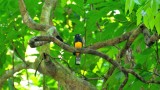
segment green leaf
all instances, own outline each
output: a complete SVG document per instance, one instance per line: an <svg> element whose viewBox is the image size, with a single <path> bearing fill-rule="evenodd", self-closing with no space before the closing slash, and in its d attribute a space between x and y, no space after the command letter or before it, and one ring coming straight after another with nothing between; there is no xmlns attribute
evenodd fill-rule
<svg viewBox="0 0 160 90"><path fill-rule="evenodd" d="M149 23L149 19L147 15L146 14L143 18L143 21L145 25L149 30L150 28Z"/></svg>
<svg viewBox="0 0 160 90"><path fill-rule="evenodd" d="M67 0L61 0L61 6L63 7L67 4Z"/></svg>
<svg viewBox="0 0 160 90"><path fill-rule="evenodd" d="M84 14L83 8L73 4L70 5L70 6L74 12L80 16L83 16Z"/></svg>
<svg viewBox="0 0 160 90"><path fill-rule="evenodd" d="M139 5L140 5L142 4L138 1L140 0L134 0L135 3Z"/></svg>
<svg viewBox="0 0 160 90"><path fill-rule="evenodd" d="M84 5L84 0L74 0L77 6L78 5L79 7L83 7Z"/></svg>
<svg viewBox="0 0 160 90"><path fill-rule="evenodd" d="M146 11L147 13L149 25L150 29L153 30L155 23L154 15L152 9L150 8L149 7Z"/></svg>
<svg viewBox="0 0 160 90"><path fill-rule="evenodd" d="M129 14L131 14L135 4L134 1L135 0L126 0L125 7L125 12L126 14L129 9Z"/></svg>
<svg viewBox="0 0 160 90"><path fill-rule="evenodd" d="M127 19L123 14L118 14L114 16L115 18L116 19L123 22L124 20L124 22L128 20Z"/></svg>
<svg viewBox="0 0 160 90"><path fill-rule="evenodd" d="M150 48L145 49L141 54L144 55L149 55L154 52L154 49Z"/></svg>
<svg viewBox="0 0 160 90"><path fill-rule="evenodd" d="M136 13L137 19L137 27L142 21L142 13L141 15L142 9L144 7L140 7L137 11Z"/></svg>
<svg viewBox="0 0 160 90"><path fill-rule="evenodd" d="M54 16L55 16L57 20L62 20L63 21L65 19L63 15L64 14L64 10L61 8L59 7L58 6L54 12Z"/></svg>
<svg viewBox="0 0 160 90"><path fill-rule="evenodd" d="M17 38L18 34L15 30L12 29L12 31L11 29L7 36L5 42L9 42L7 41L10 40Z"/></svg>
<svg viewBox="0 0 160 90"><path fill-rule="evenodd" d="M103 2L105 0L87 0L87 3L90 4ZM82 1L84 0L79 0Z"/></svg>
<svg viewBox="0 0 160 90"><path fill-rule="evenodd" d="M155 90L160 88L160 86L156 84L150 84L149 86L150 90Z"/></svg>
<svg viewBox="0 0 160 90"><path fill-rule="evenodd" d="M159 35L160 33L160 14L159 12L156 16L155 21L155 26L158 33Z"/></svg>
<svg viewBox="0 0 160 90"><path fill-rule="evenodd" d="M159 6L159 2L158 4L159 0L151 0L151 7L152 11L151 9L152 12L150 14L156 15L158 12Z"/></svg>
<svg viewBox="0 0 160 90"><path fill-rule="evenodd" d="M84 28L81 27L84 27L84 22L77 21L75 26L74 31L75 34L79 33L83 34L84 33L80 33L84 31Z"/></svg>
<svg viewBox="0 0 160 90"><path fill-rule="evenodd" d="M125 7L125 14L127 14L127 12L129 9L129 4L131 0L126 0Z"/></svg>
<svg viewBox="0 0 160 90"><path fill-rule="evenodd" d="M133 9L134 9L134 4L135 6L134 0L130 0L130 2L129 6L130 4L129 9L129 14L131 14Z"/></svg>
<svg viewBox="0 0 160 90"><path fill-rule="evenodd" d="M6 61L6 56L7 50L6 47L0 55L1 59L0 57L0 67L1 69Z"/></svg>
<svg viewBox="0 0 160 90"><path fill-rule="evenodd" d="M96 23L100 18L100 16L99 11L95 10L92 10L94 11L90 11L87 15L87 19L88 18L86 26L87 30L92 31L94 31L96 28Z"/></svg>
<svg viewBox="0 0 160 90"><path fill-rule="evenodd" d="M26 50L24 46L20 41L16 41L14 44L16 52L17 57L24 59L25 59L25 50Z"/></svg>
<svg viewBox="0 0 160 90"><path fill-rule="evenodd" d="M151 30L153 30L155 25L155 21L154 17L151 17L150 20L149 25Z"/></svg>

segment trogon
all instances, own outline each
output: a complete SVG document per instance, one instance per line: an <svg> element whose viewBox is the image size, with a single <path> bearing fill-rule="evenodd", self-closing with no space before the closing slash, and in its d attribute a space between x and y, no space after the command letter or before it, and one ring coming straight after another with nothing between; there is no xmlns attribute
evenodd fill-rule
<svg viewBox="0 0 160 90"><path fill-rule="evenodd" d="M80 34L76 34L75 36L74 47L77 49L84 47L83 46L82 38L81 38ZM80 56L81 56L80 52L72 52L74 53L72 54L76 56L76 59L75 64L80 65Z"/></svg>

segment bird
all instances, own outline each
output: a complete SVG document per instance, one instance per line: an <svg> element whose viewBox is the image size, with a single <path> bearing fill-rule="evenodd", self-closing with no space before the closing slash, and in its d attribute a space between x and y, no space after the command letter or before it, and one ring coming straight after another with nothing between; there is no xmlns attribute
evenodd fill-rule
<svg viewBox="0 0 160 90"><path fill-rule="evenodd" d="M74 42L74 47L77 49L79 49L83 47L83 44L82 39L80 35L81 34L76 34L74 38L75 39ZM80 52L73 52L73 56L74 54L76 56L75 60L76 58L75 63L76 65L80 65L80 60L81 56L80 58L81 54Z"/></svg>

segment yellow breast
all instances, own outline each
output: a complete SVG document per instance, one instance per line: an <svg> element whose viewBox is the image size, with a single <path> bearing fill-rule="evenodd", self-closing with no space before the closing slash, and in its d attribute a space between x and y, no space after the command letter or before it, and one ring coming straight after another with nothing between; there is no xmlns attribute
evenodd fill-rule
<svg viewBox="0 0 160 90"><path fill-rule="evenodd" d="M75 48L82 48L82 42L75 42Z"/></svg>

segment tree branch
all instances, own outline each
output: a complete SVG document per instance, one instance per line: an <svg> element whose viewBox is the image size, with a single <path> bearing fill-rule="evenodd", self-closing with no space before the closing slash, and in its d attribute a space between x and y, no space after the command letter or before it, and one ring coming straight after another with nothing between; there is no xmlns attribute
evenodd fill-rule
<svg viewBox="0 0 160 90"><path fill-rule="evenodd" d="M133 31L129 31L131 32L126 33L121 36L111 39L104 41L96 43L88 47L88 48L95 49L95 50L106 46L112 46L120 43L128 39L130 35L131 35Z"/></svg>
<svg viewBox="0 0 160 90"><path fill-rule="evenodd" d="M147 28L143 25L140 25L137 29L133 31L131 35L127 41L127 42L122 50L121 49L119 56L118 54L118 58L122 58L123 56L126 52L127 49L128 51L128 49L136 38L144 28Z"/></svg>
<svg viewBox="0 0 160 90"><path fill-rule="evenodd" d="M45 0L44 5L43 4L40 20L41 18L40 22L41 20L41 23L48 24L49 26L50 20L50 16L51 10L52 10L55 5L56 7L56 4L57 0Z"/></svg>
<svg viewBox="0 0 160 90"><path fill-rule="evenodd" d="M0 78L0 89L1 89L6 80L10 77L12 77L15 72L19 72L20 70L28 68L32 68L33 70L33 63L27 64L30 66L25 66L27 65L23 63L23 64L16 65L14 68L14 69L7 70Z"/></svg>
<svg viewBox="0 0 160 90"><path fill-rule="evenodd" d="M35 42L38 41L51 41L57 44L57 45L65 50L66 50L70 52L77 52L86 53L94 55L99 56L103 58L107 61L114 65L114 66L118 68L122 71L125 71L123 67L120 66L120 64L113 60L108 56L102 53L95 50L89 48L75 49L75 48L68 45L62 42L55 37L51 36L39 36L32 38L30 41L30 43L34 44L33 41ZM34 46L36 45L32 45L30 46Z"/></svg>
<svg viewBox="0 0 160 90"><path fill-rule="evenodd" d="M115 66L111 66L108 70L109 71L104 74L104 79L102 87L103 87L103 90L106 90L107 86L107 81L109 78L113 73L116 68Z"/></svg>
<svg viewBox="0 0 160 90"><path fill-rule="evenodd" d="M45 64L46 73L48 73L48 75L49 75L59 82L61 86L62 84L63 88L64 86L66 90L83 90L81 89L86 90L96 90L96 88L88 82L84 80L79 78L67 68L65 67L60 63L55 60L52 60L54 62L51 62L51 59L53 59L49 56L47 57L50 57L43 62L45 63L44 66Z"/></svg>
<svg viewBox="0 0 160 90"><path fill-rule="evenodd" d="M38 31L46 31L46 30L49 30L47 32L50 35L56 36L60 34L57 32L56 27L53 26L52 25L49 25L49 23L46 24L46 23L41 23L41 24L35 22L30 16L26 8L25 3L24 3L24 0L19 0L19 8L20 8L20 13L21 13L23 20L23 21L30 28L34 30L38 30ZM49 11L51 11L52 8L51 7L54 7L52 5L55 0L51 0L52 1L52 3L49 2L48 0L46 0L48 3L44 5L43 8L46 9L47 8L47 10L42 10L44 12L42 13L41 18L42 21L50 22L48 20L43 20L47 18L48 19L50 17L50 12L47 12L48 9ZM50 5L50 7L49 8L47 8L47 5ZM42 15L44 15L43 17ZM45 17L45 15L47 16ZM50 4L49 4L50 3ZM48 17L47 17L48 16Z"/></svg>
<svg viewBox="0 0 160 90"><path fill-rule="evenodd" d="M123 90L123 88L126 84L128 80L128 73L124 73L125 75L125 79L120 86L119 90Z"/></svg>
<svg viewBox="0 0 160 90"><path fill-rule="evenodd" d="M133 75L138 79L143 82L148 84L151 83L160 84L160 81L152 80L147 80L149 81L146 80L138 74L132 70L130 69L128 69L127 72L132 74Z"/></svg>
<svg viewBox="0 0 160 90"><path fill-rule="evenodd" d="M156 41L160 38L157 33L156 33L152 35L150 35L150 31L146 28L142 30L144 31L142 32L144 36L145 42L148 47L152 46Z"/></svg>
<svg viewBox="0 0 160 90"><path fill-rule="evenodd" d="M29 28L41 31L44 31L47 27L47 30L50 26L43 24L36 23L30 16L31 15L29 15L24 2L23 0L19 0L19 6L22 17L24 22Z"/></svg>
<svg viewBox="0 0 160 90"><path fill-rule="evenodd" d="M130 33L128 37L125 39L128 39L124 47L117 56L117 58L116 58L119 63L120 61L120 60L126 52L136 38L143 29L145 28L144 25L140 25L137 29L132 31L132 33ZM108 77L103 80L106 82L107 80L112 74L116 68L117 67L114 66L110 67L110 69L108 71L105 75L105 76ZM107 84L104 83L103 87L105 88L106 86L105 85Z"/></svg>

